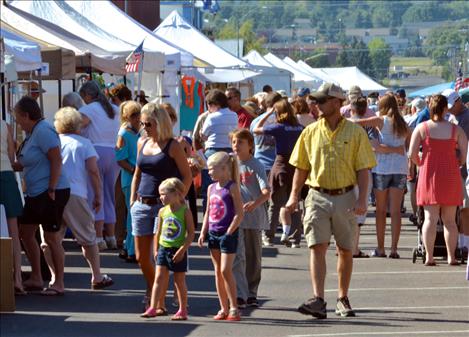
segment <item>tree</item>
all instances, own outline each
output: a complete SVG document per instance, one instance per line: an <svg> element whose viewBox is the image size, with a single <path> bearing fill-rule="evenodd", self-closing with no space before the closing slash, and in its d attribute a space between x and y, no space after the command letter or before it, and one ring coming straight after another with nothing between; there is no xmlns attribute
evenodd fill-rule
<svg viewBox="0 0 469 337"><path fill-rule="evenodd" d="M390 48L383 39L379 38L373 38L368 45L371 62L373 70L373 74L377 79L382 79L387 76L390 64L390 60L392 55L392 52Z"/></svg>

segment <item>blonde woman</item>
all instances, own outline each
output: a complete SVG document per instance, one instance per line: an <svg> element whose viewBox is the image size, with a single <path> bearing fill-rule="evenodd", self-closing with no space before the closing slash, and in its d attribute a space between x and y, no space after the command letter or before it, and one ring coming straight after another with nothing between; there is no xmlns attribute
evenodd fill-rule
<svg viewBox="0 0 469 337"><path fill-rule="evenodd" d="M116 149L116 160L121 172L120 177L121 186L125 201L125 204L128 211L127 214L126 227L127 231L123 255L127 262L136 262L134 239L132 235L132 225L130 211L130 193L133 174L135 170L137 154L137 145L140 134L140 114L141 108L140 104L134 101L125 101L120 105L121 125L117 138Z"/></svg>
<svg viewBox="0 0 469 337"><path fill-rule="evenodd" d="M98 156L92 143L87 139L79 135L82 122L81 114L75 108L65 107L56 112L54 124L60 138L63 169L66 174L70 184L70 197L63 213L63 224L59 232L60 242L64 237L66 226L70 228L78 244L82 246L82 252L91 269L91 289L101 289L111 286L114 282L107 274L101 274L99 251L96 239L96 232L94 226L94 218L93 211L97 212L102 207L101 200L102 190L97 160ZM59 274L63 277L63 270L59 271L55 269L52 256L48 247L43 242L42 247L49 266L57 278ZM94 198L91 202L93 209L88 204L87 178L91 181ZM49 291L50 294L61 295L61 293Z"/></svg>
<svg viewBox="0 0 469 337"><path fill-rule="evenodd" d="M179 177L186 187L184 194L186 194L192 182L192 175L183 149L173 137L170 117L163 107L154 103L147 103L141 110L141 125L145 130L148 137L139 140L138 144L136 165L131 187L130 202L132 222L132 233L134 237L136 258L146 280L147 292L144 301L147 308L154 280L155 270L152 261L152 246L155 230L155 221L162 206L159 191L159 186L163 180L174 177ZM159 315L166 314L165 304L160 304L157 311Z"/></svg>

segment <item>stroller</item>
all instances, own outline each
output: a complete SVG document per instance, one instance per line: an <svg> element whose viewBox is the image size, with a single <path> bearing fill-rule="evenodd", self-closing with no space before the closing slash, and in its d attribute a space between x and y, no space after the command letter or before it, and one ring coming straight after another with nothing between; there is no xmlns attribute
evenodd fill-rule
<svg viewBox="0 0 469 337"><path fill-rule="evenodd" d="M420 206L418 209L417 219L414 223L418 229L417 234L417 238L418 242L417 247L413 249L412 254L412 262L415 263L418 258L422 258L422 263L426 262L425 248L423 244L422 237L422 229L424 221L424 209ZM444 237L444 227L442 221L440 217L436 226L436 236L433 257L438 257L447 258L447 254L446 245ZM464 264L465 258L462 248L456 247L455 255L456 259L460 260L461 264ZM456 223L459 229L460 223L460 211L459 206L456 212Z"/></svg>

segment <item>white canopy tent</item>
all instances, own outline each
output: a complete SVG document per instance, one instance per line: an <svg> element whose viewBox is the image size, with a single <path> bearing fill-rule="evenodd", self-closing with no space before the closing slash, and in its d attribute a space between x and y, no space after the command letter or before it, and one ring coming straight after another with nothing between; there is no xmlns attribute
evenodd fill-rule
<svg viewBox="0 0 469 337"><path fill-rule="evenodd" d="M77 61L77 67L89 67L113 74L125 74L125 60L128 53L120 53L116 54L106 51L95 45L84 40L80 37L57 26L23 11L10 6L5 6L2 1L0 4L0 19L5 22L17 30L36 39L41 40L47 43L71 50L80 57L80 61Z"/></svg>
<svg viewBox="0 0 469 337"><path fill-rule="evenodd" d="M282 60L273 54L269 53L265 55L264 54L264 58L275 67L287 70L293 74L293 85L294 89L298 89L300 87L316 87L318 82L317 78L304 72L300 71L286 63Z"/></svg>
<svg viewBox="0 0 469 337"><path fill-rule="evenodd" d="M325 82L330 82L338 84L337 82L322 69L318 68L313 68L308 65L308 64L301 60L300 59L297 63L298 66L306 72L315 76L319 78Z"/></svg>
<svg viewBox="0 0 469 337"><path fill-rule="evenodd" d="M388 89L373 80L368 76L361 71L357 67L353 66L354 67L327 68L320 68L325 72L337 82L341 86L343 90L349 90L352 85L357 85L361 88L362 92L366 95L371 92L378 92L382 94Z"/></svg>
<svg viewBox="0 0 469 337"><path fill-rule="evenodd" d="M310 72L305 70L301 67L293 60L290 57L286 56L283 60L283 62L290 66L294 69L298 71L309 75L315 79L315 81L312 87L310 88L314 89L317 89L324 81L322 78L317 76L318 75L313 74Z"/></svg>
<svg viewBox="0 0 469 337"><path fill-rule="evenodd" d="M1 26L0 31L0 35L4 42L5 51L5 55L13 56L14 63L16 72L33 71L41 68L41 60L40 45L32 41L26 39L8 30Z"/></svg>
<svg viewBox="0 0 469 337"><path fill-rule="evenodd" d="M171 41L186 50L199 59L213 67L213 70L207 70L199 68L196 69L188 67L183 69L184 73L192 75L203 81L216 82L229 82L229 83L242 81L257 75L254 69L250 69L250 65L246 62L236 57L218 46L185 20L177 11L173 11L154 31L155 35L165 40Z"/></svg>
<svg viewBox="0 0 469 337"><path fill-rule="evenodd" d="M251 64L255 66L260 73L260 75L252 79L254 86L254 91L258 92L262 91L263 86L268 84L275 90L286 90L287 95L291 95L291 83L292 73L287 70L278 68L274 66L269 62L262 57L257 51L251 50L248 54L243 57L243 61L244 60Z"/></svg>

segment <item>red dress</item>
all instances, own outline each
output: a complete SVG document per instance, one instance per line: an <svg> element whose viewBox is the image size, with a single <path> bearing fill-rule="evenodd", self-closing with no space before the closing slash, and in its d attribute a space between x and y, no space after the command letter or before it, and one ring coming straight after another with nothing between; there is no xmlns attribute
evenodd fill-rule
<svg viewBox="0 0 469 337"><path fill-rule="evenodd" d="M417 186L417 204L420 206L431 205L454 206L462 205L463 199L462 180L459 167L458 159L456 153L457 144L456 133L456 127L454 124L452 128L451 138L447 139L439 139L431 138L429 132L427 122L424 123L425 134L425 138L422 143L423 152L422 159L422 164L420 167Z"/></svg>

